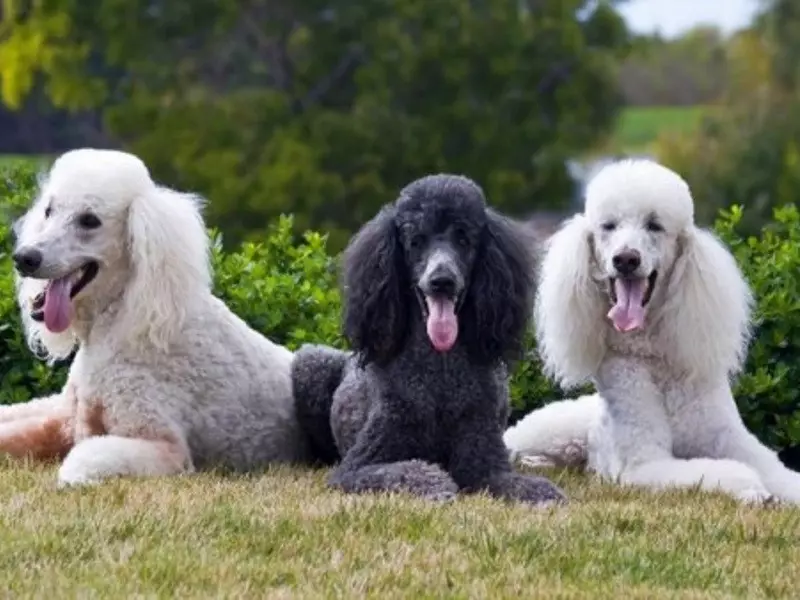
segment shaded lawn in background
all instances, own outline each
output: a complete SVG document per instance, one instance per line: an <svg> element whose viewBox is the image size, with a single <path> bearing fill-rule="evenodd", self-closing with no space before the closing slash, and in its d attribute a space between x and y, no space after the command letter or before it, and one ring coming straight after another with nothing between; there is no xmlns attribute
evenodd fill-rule
<svg viewBox="0 0 800 600"><path fill-rule="evenodd" d="M6 593L19 597L131 596L180 597L507 598L540 597L605 598L655 598L790 597L795 594L800 567L800 510L784 508L763 509L740 506L725 497L688 491L656 495L601 484L583 476L562 472L546 473L564 486L572 501L568 508L539 510L478 497L465 497L445 506L402 496L346 496L324 488L324 471L278 468L254 477L234 477L206 474L159 480L115 480L91 489L55 490L55 469L40 466L30 471L10 462L0 465L0 556Z"/></svg>
<svg viewBox="0 0 800 600"><path fill-rule="evenodd" d="M682 135L690 135L698 129L704 117L715 109L707 106L662 106L660 107L630 107L623 110L619 116L615 130L604 149L610 152L645 153L651 150L651 146L661 134Z"/></svg>

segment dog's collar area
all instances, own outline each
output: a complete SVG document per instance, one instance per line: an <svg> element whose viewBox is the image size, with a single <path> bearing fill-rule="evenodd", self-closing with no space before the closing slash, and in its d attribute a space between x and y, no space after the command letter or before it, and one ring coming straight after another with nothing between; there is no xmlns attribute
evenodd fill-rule
<svg viewBox="0 0 800 600"><path fill-rule="evenodd" d="M642 302L643 307L648 305L652 297L655 286L658 276L658 271L654 270L647 277L647 287ZM615 282L617 278L611 276L608 280L608 290L612 305L616 304L618 301L617 295L615 289ZM627 278L631 280L636 278Z"/></svg>

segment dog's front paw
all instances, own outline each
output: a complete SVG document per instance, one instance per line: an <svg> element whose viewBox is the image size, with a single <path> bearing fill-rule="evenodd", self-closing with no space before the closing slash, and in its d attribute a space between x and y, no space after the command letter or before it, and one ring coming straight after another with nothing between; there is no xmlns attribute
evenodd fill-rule
<svg viewBox="0 0 800 600"><path fill-rule="evenodd" d="M436 465L418 460L412 460L391 465L396 472L401 474L398 488L403 489L429 500L440 501L452 501L458 493L458 487L449 474Z"/></svg>
<svg viewBox="0 0 800 600"><path fill-rule="evenodd" d="M329 479L330 484L351 493L374 492L405 492L431 500L440 501L448 501L454 499L458 492L458 487L449 474L436 465L419 460L410 460L401 462L370 465L352 471L334 470Z"/></svg>
<svg viewBox="0 0 800 600"><path fill-rule="evenodd" d="M92 486L99 484L101 480L85 470L77 467L73 464L68 462L63 464L59 470L57 477L57 487L61 489L73 487Z"/></svg>
<svg viewBox="0 0 800 600"><path fill-rule="evenodd" d="M746 489L736 494L736 497L741 503L752 506L773 506L779 504L779 499L763 487L755 487Z"/></svg>
<svg viewBox="0 0 800 600"><path fill-rule="evenodd" d="M546 478L513 473L504 476L491 484L490 491L493 495L510 500L518 501L542 507L553 505L567 504L567 497L560 489Z"/></svg>

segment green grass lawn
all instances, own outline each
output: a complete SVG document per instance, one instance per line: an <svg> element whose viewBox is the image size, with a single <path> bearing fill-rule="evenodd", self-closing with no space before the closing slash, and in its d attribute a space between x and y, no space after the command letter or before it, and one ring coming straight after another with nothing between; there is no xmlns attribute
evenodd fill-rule
<svg viewBox="0 0 800 600"><path fill-rule="evenodd" d="M347 496L324 488L324 472L280 469L249 478L200 475L168 479L112 481L92 489L56 490L53 468L24 469L12 463L0 464L0 558L5 594L14 597L107 597L432 598L665 598L796 597L800 563L800 510L784 508L764 509L740 506L726 498L692 491L655 495L607 486L574 474L549 473L567 489L572 501L566 508L538 510L479 497L465 497L443 506L404 496Z"/></svg>
<svg viewBox="0 0 800 600"><path fill-rule="evenodd" d="M704 116L708 115L713 108L704 106L664 106L662 107L631 107L623 110L619 118L616 129L608 145L612 151L631 152L647 152L661 133L690 134L697 130Z"/></svg>

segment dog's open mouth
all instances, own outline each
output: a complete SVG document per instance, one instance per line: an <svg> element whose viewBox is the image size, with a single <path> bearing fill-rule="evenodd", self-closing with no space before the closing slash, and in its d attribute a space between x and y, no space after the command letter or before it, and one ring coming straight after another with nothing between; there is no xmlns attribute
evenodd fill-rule
<svg viewBox="0 0 800 600"><path fill-rule="evenodd" d="M54 333L61 333L69 327L72 319L72 308L71 301L76 296L96 277L99 271L99 264L94 261L89 261L80 268L66 276L48 281L44 291L34 298L31 308L31 318L36 321L44 322L47 329Z"/></svg>
<svg viewBox="0 0 800 600"><path fill-rule="evenodd" d="M438 352L448 352L454 346L458 336L459 327L458 323L457 312L460 302L445 295L430 295L417 288L417 294L426 322L426 330L431 343Z"/></svg>
<svg viewBox="0 0 800 600"><path fill-rule="evenodd" d="M653 271L647 278L611 278L609 290L613 305L607 316L613 323L615 328L621 332L629 332L643 327L646 314L646 307L652 296L658 275L657 271Z"/></svg>

